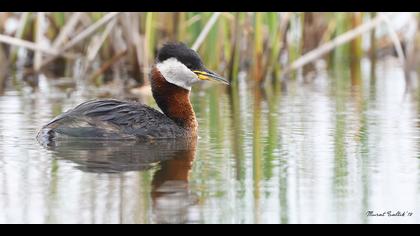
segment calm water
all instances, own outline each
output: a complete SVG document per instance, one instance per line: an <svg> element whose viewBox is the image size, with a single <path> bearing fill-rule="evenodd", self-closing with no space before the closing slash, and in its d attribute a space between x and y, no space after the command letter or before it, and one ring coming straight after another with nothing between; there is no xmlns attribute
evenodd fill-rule
<svg viewBox="0 0 420 236"><path fill-rule="evenodd" d="M344 66L319 75L314 82L305 84L299 80L288 82L286 90L257 90L240 83L239 89L231 93L223 85L195 88L192 98L200 125L199 140L145 143L125 142L84 142L72 141L57 143L55 147L48 150L38 145L35 138L38 129L56 115L92 97L75 93L69 97L46 86L35 93L30 93L24 89L19 91L8 89L0 99L0 223L382 223L386 222L407 223L420 223L420 103L415 90L405 94L405 83L401 70L394 62L384 61L377 65L375 75L371 74L369 63L363 63L361 76L356 75ZM413 212L412 217L366 217L367 210L379 213L386 211ZM149 97L149 104L156 106Z"/></svg>

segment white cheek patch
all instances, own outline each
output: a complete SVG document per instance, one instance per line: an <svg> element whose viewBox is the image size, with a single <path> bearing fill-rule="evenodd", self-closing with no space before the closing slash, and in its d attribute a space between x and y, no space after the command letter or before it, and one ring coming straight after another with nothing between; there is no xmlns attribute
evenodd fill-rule
<svg viewBox="0 0 420 236"><path fill-rule="evenodd" d="M163 76L167 82L174 84L185 89L190 90L193 83L197 82L199 80L196 74L186 67L183 63L179 62L176 58L170 58L166 60L157 64L157 67L159 71Z"/></svg>

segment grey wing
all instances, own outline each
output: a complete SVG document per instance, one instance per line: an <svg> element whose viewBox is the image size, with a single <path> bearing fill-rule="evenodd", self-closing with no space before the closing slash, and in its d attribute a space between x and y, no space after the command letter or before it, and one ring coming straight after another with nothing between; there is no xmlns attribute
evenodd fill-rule
<svg viewBox="0 0 420 236"><path fill-rule="evenodd" d="M42 129L39 136L44 136L44 138L51 139L57 136L82 137L87 138L110 139L125 139L148 138L171 138L179 131L177 125L162 113L154 109L144 105L136 103L125 102L116 100L92 100L84 103L69 111L64 113L53 120Z"/></svg>

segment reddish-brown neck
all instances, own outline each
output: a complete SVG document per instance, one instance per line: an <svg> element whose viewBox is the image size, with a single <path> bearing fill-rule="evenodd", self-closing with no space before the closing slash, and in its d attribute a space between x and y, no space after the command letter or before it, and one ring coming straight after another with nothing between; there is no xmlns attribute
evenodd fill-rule
<svg viewBox="0 0 420 236"><path fill-rule="evenodd" d="M177 86L166 81L165 79L156 67L153 67L151 75L151 84L153 96L163 113L173 120L179 125L192 131L196 132L198 126L193 108L190 101L189 95L190 91Z"/></svg>

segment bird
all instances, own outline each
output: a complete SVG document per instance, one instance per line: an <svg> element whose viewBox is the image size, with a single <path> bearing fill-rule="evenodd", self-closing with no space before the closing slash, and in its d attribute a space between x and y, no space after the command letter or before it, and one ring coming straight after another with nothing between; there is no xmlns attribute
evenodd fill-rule
<svg viewBox="0 0 420 236"><path fill-rule="evenodd" d="M56 117L40 129L37 135L37 139L42 145L47 145L55 140L62 138L94 139L105 140L120 140L131 139L144 140L190 138L197 137L198 125L195 113L190 100L191 89L194 84L201 81L214 81L230 85L229 81L205 67L199 54L182 42L168 42L159 49L155 62L151 69L149 76L152 94L161 112L142 103L130 101L122 101L114 99L91 100L83 103L68 111Z"/></svg>

